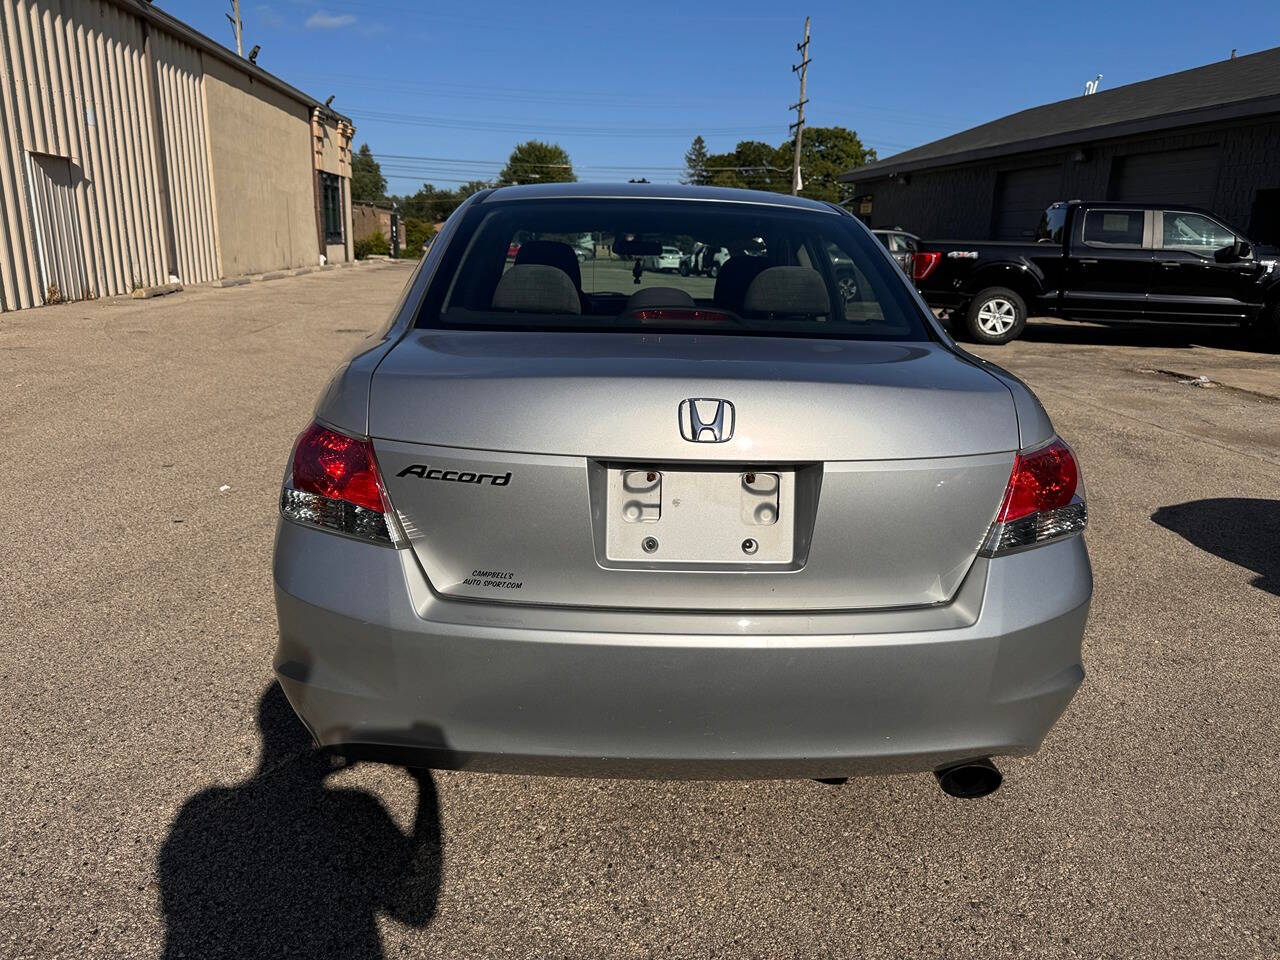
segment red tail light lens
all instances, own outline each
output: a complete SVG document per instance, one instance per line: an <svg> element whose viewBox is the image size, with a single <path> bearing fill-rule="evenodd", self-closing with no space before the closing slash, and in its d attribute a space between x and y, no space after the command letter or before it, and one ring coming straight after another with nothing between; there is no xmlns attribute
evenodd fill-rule
<svg viewBox="0 0 1280 960"><path fill-rule="evenodd" d="M983 552L990 557L1018 548L1042 543L1082 531L1087 524L1087 512L1078 464L1070 448L1058 438L1043 447L1017 455L999 512L984 544Z"/></svg>
<svg viewBox="0 0 1280 960"><path fill-rule="evenodd" d="M369 442L338 433L314 423L299 436L295 446L292 475L294 489L317 494L327 498L345 501L378 513L383 513L383 497L372 446Z"/></svg>
<svg viewBox="0 0 1280 960"><path fill-rule="evenodd" d="M939 252L916 252L912 258L912 280L918 282L925 280L937 267L943 255Z"/></svg>
<svg viewBox="0 0 1280 960"><path fill-rule="evenodd" d="M1016 459L997 522L1005 523L1034 514L1067 506L1075 495L1079 477L1078 467L1070 449L1058 439L1047 446L1027 454L1019 454Z"/></svg>
<svg viewBox="0 0 1280 960"><path fill-rule="evenodd" d="M398 526L392 518L372 445L367 439L352 437L313 423L299 437L294 448L290 472L282 491L281 510L286 519L322 527L381 543L398 542Z"/></svg>

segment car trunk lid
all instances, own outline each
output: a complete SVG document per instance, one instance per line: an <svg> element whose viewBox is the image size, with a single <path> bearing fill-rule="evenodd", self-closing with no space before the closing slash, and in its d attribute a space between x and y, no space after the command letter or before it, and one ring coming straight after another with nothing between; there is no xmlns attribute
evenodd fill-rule
<svg viewBox="0 0 1280 960"><path fill-rule="evenodd" d="M675 334L559 334L420 331L397 346L378 369L371 388L369 428L393 505L434 588L447 595L507 601L595 606L706 609L846 609L944 603L959 586L1000 503L1018 441L1012 395L997 380L940 345ZM701 430L703 442L692 441L687 401L698 401L699 421L714 422L721 400L732 406L721 418L722 441Z"/></svg>

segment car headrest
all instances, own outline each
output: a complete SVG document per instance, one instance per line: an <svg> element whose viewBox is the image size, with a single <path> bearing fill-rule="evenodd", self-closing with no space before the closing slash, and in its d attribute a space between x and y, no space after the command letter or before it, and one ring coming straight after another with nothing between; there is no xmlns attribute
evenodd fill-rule
<svg viewBox="0 0 1280 960"><path fill-rule="evenodd" d="M825 283L818 271L802 266L775 266L762 271L750 284L744 297L744 312L749 315L787 315L826 316L831 314L831 303Z"/></svg>
<svg viewBox="0 0 1280 960"><path fill-rule="evenodd" d="M628 299L623 310L624 314L646 307L665 307L692 308L696 306L695 302L691 295L685 291L677 288L656 286L635 291Z"/></svg>
<svg viewBox="0 0 1280 960"><path fill-rule="evenodd" d="M514 261L515 265L533 264L544 265L558 268L566 274L574 285L575 290L581 290L582 284L580 266L575 252L569 244L557 241L529 241L522 244Z"/></svg>
<svg viewBox="0 0 1280 960"><path fill-rule="evenodd" d="M714 299L716 303L736 312L742 311L745 294L750 284L769 265L764 257L749 257L742 254L730 258L719 269L714 290Z"/></svg>
<svg viewBox="0 0 1280 960"><path fill-rule="evenodd" d="M544 314L581 314L579 295L571 280L564 271L555 267L539 264L516 264L505 272L496 287L492 302L492 309Z"/></svg>

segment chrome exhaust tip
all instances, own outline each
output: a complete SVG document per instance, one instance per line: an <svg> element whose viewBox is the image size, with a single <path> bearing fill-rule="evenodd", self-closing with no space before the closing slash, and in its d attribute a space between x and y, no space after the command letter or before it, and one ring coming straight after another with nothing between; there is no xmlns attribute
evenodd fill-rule
<svg viewBox="0 0 1280 960"><path fill-rule="evenodd" d="M996 791L1001 785L1003 778L1001 773L988 757L976 760L968 761L935 771L935 775L942 790L950 796L965 799L972 799L986 796Z"/></svg>

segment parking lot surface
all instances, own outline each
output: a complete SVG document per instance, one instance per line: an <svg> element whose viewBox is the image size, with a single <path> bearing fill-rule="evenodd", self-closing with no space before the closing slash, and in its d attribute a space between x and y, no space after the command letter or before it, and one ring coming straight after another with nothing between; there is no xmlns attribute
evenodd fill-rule
<svg viewBox="0 0 1280 960"><path fill-rule="evenodd" d="M0 316L0 518L7 537L0 619L0 957L140 956L801 957L1275 957L1280 947L1280 423L1280 358L1234 350L1232 337L1033 323L1026 340L981 352L1029 381L1082 461L1088 486L1096 593L1085 645L1086 683L1037 756L1003 762L1005 787L984 801L953 801L927 776L855 780L838 787L809 782L671 782L568 780L442 772L419 777L372 763L339 770L313 751L270 680L275 630L269 561L280 477L291 444L336 362L383 322L409 272L392 263L144 301L81 303Z"/></svg>

